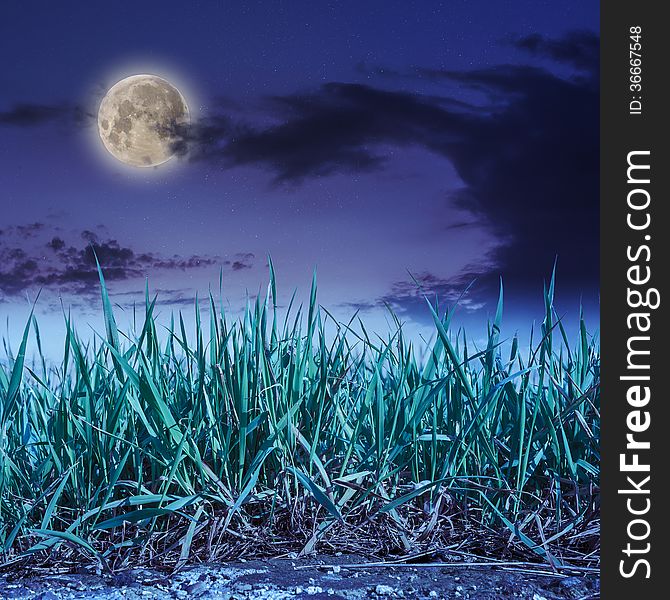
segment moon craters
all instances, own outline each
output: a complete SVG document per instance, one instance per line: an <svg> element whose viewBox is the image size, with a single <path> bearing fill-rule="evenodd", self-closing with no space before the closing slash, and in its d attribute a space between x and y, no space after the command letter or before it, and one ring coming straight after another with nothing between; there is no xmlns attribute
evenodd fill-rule
<svg viewBox="0 0 670 600"><path fill-rule="evenodd" d="M127 164L138 167L155 166L165 162L174 155L176 146L180 140L180 129L189 123L189 112L185 101L179 90L167 81L154 75L134 75L118 82L107 93L101 103L98 115L98 131L105 148L117 159Z"/></svg>

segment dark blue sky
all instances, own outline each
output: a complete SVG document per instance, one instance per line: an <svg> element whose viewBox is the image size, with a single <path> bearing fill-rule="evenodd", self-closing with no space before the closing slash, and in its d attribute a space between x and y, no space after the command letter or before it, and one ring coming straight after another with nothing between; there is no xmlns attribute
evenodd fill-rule
<svg viewBox="0 0 670 600"><path fill-rule="evenodd" d="M308 286L313 267L318 267L322 302L343 316L360 307L374 322L387 302L409 321L421 325L428 316L408 271L422 281L426 292L448 304L474 279L461 311L463 320L486 322L500 275L505 279L510 319L519 325L541 317L541 286L558 254L559 306L573 317L581 299L596 323L598 296L598 3L521 1L395 2L164 2L79 3L10 2L3 4L0 49L6 65L0 71L0 315L19 320L39 288L44 290L39 309L46 319L63 302L83 314L91 313L97 299L90 244L102 259L116 301L123 308L148 278L166 305L181 307L224 275L224 295L234 310L267 279L265 256L272 254L284 293ZM184 93L194 119L185 154L154 170L134 170L104 154L93 122L101 96L118 79L137 72L153 72L174 82Z"/></svg>

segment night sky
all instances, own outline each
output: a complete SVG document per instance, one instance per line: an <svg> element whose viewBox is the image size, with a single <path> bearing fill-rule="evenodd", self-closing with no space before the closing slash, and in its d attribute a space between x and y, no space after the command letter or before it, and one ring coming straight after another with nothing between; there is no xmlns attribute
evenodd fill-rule
<svg viewBox="0 0 670 600"><path fill-rule="evenodd" d="M557 308L573 324L581 301L593 332L598 326L598 3L593 1L313 2L163 2L4 3L0 28L0 238L0 315L15 338L40 288L37 312L57 347L63 306L98 330L99 296L92 250L100 257L117 310L124 312L142 295L147 276L164 314L191 306L196 293L218 292L221 272L225 303L234 314L268 282L267 256L272 255L282 296L287 300L295 287L304 296L316 267L321 302L343 320L359 309L361 318L381 328L387 303L410 326L419 330L431 320L422 293L448 307L472 284L459 306L459 321L482 330L494 310L500 276L504 278L508 332L542 320L542 287L557 257ZM102 95L119 79L135 73L155 73L177 85L188 101L193 121L176 158L154 170L127 167L106 153L97 135L95 117Z"/></svg>

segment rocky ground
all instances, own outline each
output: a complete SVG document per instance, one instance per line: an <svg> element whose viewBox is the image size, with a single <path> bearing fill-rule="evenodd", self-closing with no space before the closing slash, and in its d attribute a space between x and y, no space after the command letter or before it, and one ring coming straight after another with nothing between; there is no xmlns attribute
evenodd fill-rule
<svg viewBox="0 0 670 600"><path fill-rule="evenodd" d="M391 567L375 566L361 567L362 557L328 557L318 560L277 559L192 567L169 576L158 571L140 569L109 576L99 576L88 573L35 575L16 573L0 575L0 599L69 600L84 598L104 600L197 599L217 599L242 600L254 598L272 600L303 598L318 599L386 599L401 598L512 599L552 600L561 598L589 600L599 598L599 578L594 575L581 577L538 574L520 570L486 567L404 565Z"/></svg>

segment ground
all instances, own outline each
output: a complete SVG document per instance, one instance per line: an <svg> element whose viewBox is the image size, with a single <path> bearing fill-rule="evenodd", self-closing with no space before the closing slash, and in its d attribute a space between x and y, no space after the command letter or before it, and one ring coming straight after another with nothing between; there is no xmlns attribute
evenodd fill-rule
<svg viewBox="0 0 670 600"><path fill-rule="evenodd" d="M479 567L422 565L376 566L361 567L366 559L354 556L321 558L317 560L275 559L192 567L171 575L152 570L125 571L112 576L101 576L89 573L28 575L15 573L0 575L0 599L69 600L84 598L106 600L186 599L191 600L219 599L240 600L256 598L270 600L306 598L313 599L407 598L510 599L554 600L560 598L588 600L599 598L599 578L595 575L581 576L537 573L537 569Z"/></svg>

